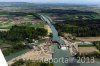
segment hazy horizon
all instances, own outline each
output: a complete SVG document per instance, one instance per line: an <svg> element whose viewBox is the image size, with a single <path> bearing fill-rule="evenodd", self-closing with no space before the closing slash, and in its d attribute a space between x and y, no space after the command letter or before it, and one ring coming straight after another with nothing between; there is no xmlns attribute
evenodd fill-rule
<svg viewBox="0 0 100 66"><path fill-rule="evenodd" d="M99 4L100 4L100 0L0 0L0 2L23 2L36 3L59 3L72 4L96 4L94 5Z"/></svg>

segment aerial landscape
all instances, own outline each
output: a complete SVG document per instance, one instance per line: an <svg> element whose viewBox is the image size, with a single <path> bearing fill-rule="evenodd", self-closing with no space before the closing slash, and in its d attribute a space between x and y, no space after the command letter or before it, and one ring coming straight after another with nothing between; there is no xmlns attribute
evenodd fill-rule
<svg viewBox="0 0 100 66"><path fill-rule="evenodd" d="M88 0L88 2L87 2L76 0L75 3L71 0L72 1L66 0L59 1L55 0L45 0L45 2L44 2L41 0L38 2L37 0L31 1L21 0L23 1L17 0L19 1L11 1L13 0L3 1L1 0L0 3L0 57L2 52L6 61L8 65L6 66L99 66L100 64L100 3L99 5L100 1L99 0L93 1ZM1 61L0 62L0 64L3 64ZM4 66L5 65L0 65L0 66ZM84 3L79 3L82 2ZM1 60L1 56L0 58Z"/></svg>

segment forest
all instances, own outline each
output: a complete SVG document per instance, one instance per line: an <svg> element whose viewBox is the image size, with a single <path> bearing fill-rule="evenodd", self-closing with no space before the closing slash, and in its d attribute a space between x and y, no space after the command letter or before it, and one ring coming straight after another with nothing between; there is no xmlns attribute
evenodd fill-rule
<svg viewBox="0 0 100 66"><path fill-rule="evenodd" d="M98 14L98 13L91 11L83 11L79 10L81 11L77 10L69 10L57 9L45 9L47 10L42 10L39 12L44 13L53 13L64 14L68 14L72 15L75 14L73 15L77 14L75 15L82 14L90 15L94 14Z"/></svg>
<svg viewBox="0 0 100 66"><path fill-rule="evenodd" d="M1 42L3 43L0 42L1 46L3 44L11 45L11 47L3 51L4 55L6 56L7 54L7 56L11 53L13 53L19 50L25 49L25 47L22 43L22 42L26 42L31 43L33 39L38 40L42 38L43 37L47 36L47 32L48 33L46 29L42 28L27 27L25 26L15 26L17 25L13 26L12 27L8 32L0 32L0 41L3 41ZM29 39L26 39L27 38Z"/></svg>
<svg viewBox="0 0 100 66"><path fill-rule="evenodd" d="M75 36L80 37L96 37L100 36L100 16L99 12L98 14L95 12L89 12L89 13L86 11L82 12L84 11L75 11L71 10L74 12L69 11L64 14L64 13L59 15L58 13L58 15L62 17L57 17L62 19L60 20L64 20L64 22L57 22L54 24L56 28L59 32L59 33L64 32L70 33ZM70 15L69 14L69 13L75 13ZM60 19L56 19L58 20Z"/></svg>
<svg viewBox="0 0 100 66"><path fill-rule="evenodd" d="M36 28L36 29L33 27L19 26L15 26L17 25L13 26L12 27L10 30L11 31L5 32L0 32L0 39L12 41L23 41L26 39L24 38L34 39L38 39L47 35L47 30L43 28Z"/></svg>
<svg viewBox="0 0 100 66"><path fill-rule="evenodd" d="M64 23L56 23L55 26L59 32L65 32L70 33L78 37L94 37L98 36L96 37L100 36L100 19L95 19L97 20L68 20L70 21L66 20L68 21Z"/></svg>

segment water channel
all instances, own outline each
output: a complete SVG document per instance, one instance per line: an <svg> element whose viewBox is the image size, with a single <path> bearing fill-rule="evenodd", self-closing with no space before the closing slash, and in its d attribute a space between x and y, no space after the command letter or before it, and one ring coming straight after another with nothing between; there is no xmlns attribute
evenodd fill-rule
<svg viewBox="0 0 100 66"><path fill-rule="evenodd" d="M57 63L54 63L54 66L100 66L100 63L77 63L77 58L76 60L73 56L72 58L68 49L64 50L62 50L58 48L58 44L56 44L59 43L59 45L61 45L65 44L63 40L59 38L61 37L58 36L58 32L55 28L51 23L52 23L50 18L48 16L41 14L39 14L39 15L43 21L47 23L51 29L53 34L52 41L56 42L54 41L58 42L51 47L53 48L52 49L54 53L53 56L53 58L58 60L59 59L64 58L64 60L62 61L66 61L67 58L68 62L64 63L66 62L62 63L64 62L57 62L56 60ZM74 58L74 59L73 60L73 58ZM71 59L72 59L72 60L71 61Z"/></svg>
<svg viewBox="0 0 100 66"><path fill-rule="evenodd" d="M53 50L54 54L53 54L53 58L58 60L64 58L63 61L66 60L65 58L68 58L71 57L70 53L69 53L69 50L67 49L66 50L62 50L58 48L58 45L62 45L65 44L64 41L62 39L60 39L60 37L58 36L58 31L55 29L55 27L51 24L51 21L48 16L39 14L41 18L45 22L50 26L51 29L53 34L52 41L57 42L57 43L54 44L52 47L52 50ZM62 62L59 62L59 61L54 62L54 66L66 66L66 64ZM58 43L58 44L57 43Z"/></svg>

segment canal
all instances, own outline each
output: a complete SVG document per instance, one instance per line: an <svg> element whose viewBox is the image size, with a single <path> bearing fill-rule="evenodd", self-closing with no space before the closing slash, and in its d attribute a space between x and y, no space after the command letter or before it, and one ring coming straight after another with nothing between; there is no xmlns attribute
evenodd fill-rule
<svg viewBox="0 0 100 66"><path fill-rule="evenodd" d="M59 45L65 45L64 41L61 39L60 38L58 34L58 32L55 28L51 23L51 21L49 17L48 16L39 14L42 20L47 23L50 27L52 31L53 35L52 40L54 42L58 42L56 43L53 45L52 44L52 49L54 53L53 56L54 61L55 59L57 60L54 62L54 66L66 66L66 64L64 62L56 61L62 59L62 57L63 59L64 57L63 61L67 60L65 58L69 58L71 57L70 53L68 49L64 50L59 49L58 46Z"/></svg>
<svg viewBox="0 0 100 66"><path fill-rule="evenodd" d="M52 41L56 41L56 43L55 42L53 46L52 44L52 49L54 53L53 54L53 59L60 60L58 59L65 58L63 60L64 62L59 62L59 61L54 62L54 66L100 66L100 63L96 61L95 63L77 63L78 60L73 57L71 57L69 50L70 49L63 50L59 49L58 46L58 45L57 43L60 43L59 44L60 45L61 45L65 44L63 40L61 39L60 38L58 34L58 32L55 28L51 23L52 23L50 18L48 16L40 14L38 14L44 22L45 22L49 25L51 29L53 34ZM65 62L66 61L67 58L68 62ZM95 61L95 60L94 59L94 61Z"/></svg>

